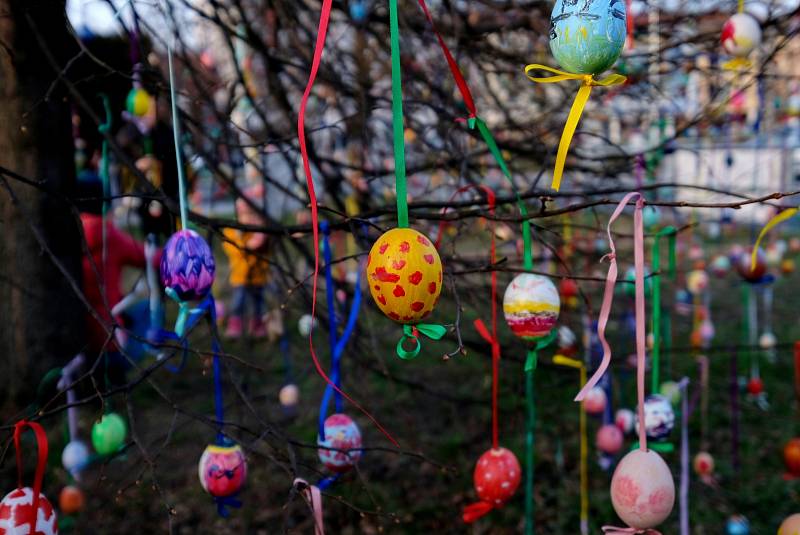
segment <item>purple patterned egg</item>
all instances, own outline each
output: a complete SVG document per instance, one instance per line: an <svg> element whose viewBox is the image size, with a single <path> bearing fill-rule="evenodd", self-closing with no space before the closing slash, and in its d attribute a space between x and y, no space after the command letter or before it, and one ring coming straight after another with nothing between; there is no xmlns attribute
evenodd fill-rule
<svg viewBox="0 0 800 535"><path fill-rule="evenodd" d="M318 437L318 445L333 449L318 449L319 458L328 470L338 473L347 472L357 463L361 456L362 439L360 430L355 422L348 416L344 414L333 414L324 421L324 437Z"/></svg>
<svg viewBox="0 0 800 535"><path fill-rule="evenodd" d="M163 251L160 267L161 281L165 287L173 289L181 300L195 300L202 299L209 291L214 281L215 263L212 251L206 241L193 230L179 230L169 239Z"/></svg>

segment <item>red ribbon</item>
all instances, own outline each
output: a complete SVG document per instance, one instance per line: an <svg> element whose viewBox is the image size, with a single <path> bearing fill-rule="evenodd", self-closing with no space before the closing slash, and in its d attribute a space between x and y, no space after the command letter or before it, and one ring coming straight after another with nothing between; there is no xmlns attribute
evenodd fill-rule
<svg viewBox="0 0 800 535"><path fill-rule="evenodd" d="M304 479L296 478L293 483L293 485L301 490L306 500L308 501L314 515L315 531L315 535L324 535L324 525L322 503L320 488L314 485L309 485Z"/></svg>
<svg viewBox="0 0 800 535"><path fill-rule="evenodd" d="M475 522L488 514L495 509L494 505L488 502L480 501L467 506L463 509L462 518L465 523L470 524Z"/></svg>
<svg viewBox="0 0 800 535"><path fill-rule="evenodd" d="M645 528L647 529L634 528L630 527L626 528L622 528L611 526L603 526L602 530L604 534L613 535L663 535L658 531L653 529Z"/></svg>
<svg viewBox="0 0 800 535"><path fill-rule="evenodd" d="M308 102L320 65L325 43L331 12L332 0L323 0L318 27L318 31L309 78L301 100L298 118L298 138L309 195L312 219L315 263L313 279L312 302L312 317L315 317L316 301L319 270L319 227L317 202L305 135L305 115ZM370 419L376 426L395 446L399 447L398 443L388 431L378 422L376 418L334 384L324 371L316 355L313 343L313 321L309 334L309 342L310 352L317 372L330 386Z"/></svg>
<svg viewBox="0 0 800 535"><path fill-rule="evenodd" d="M38 455L37 466L35 471L32 502L33 512L31 523L31 533L35 533L39 507L42 484L48 456L48 443L46 434L41 425L35 422L29 422L25 420L21 420L15 424L14 437L14 441L18 473L18 489L23 489L23 471L22 460L21 437L22 431L26 426L31 428L35 435L37 443Z"/></svg>

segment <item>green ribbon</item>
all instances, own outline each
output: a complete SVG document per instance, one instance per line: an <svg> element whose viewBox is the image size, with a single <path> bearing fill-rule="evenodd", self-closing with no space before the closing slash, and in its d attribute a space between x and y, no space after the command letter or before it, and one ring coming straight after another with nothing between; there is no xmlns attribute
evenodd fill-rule
<svg viewBox="0 0 800 535"><path fill-rule="evenodd" d="M674 443L666 442L662 442L648 441L647 445L649 450L652 450L661 453L672 453L675 449ZM633 443L629 451L633 451L639 448L639 442L637 441Z"/></svg>
<svg viewBox="0 0 800 535"><path fill-rule="evenodd" d="M404 360L410 360L417 357L421 349L421 343L417 334L421 334L431 339L435 340L439 340L446 334L447 330L444 326L436 324L418 324L413 326L407 325L403 325L403 335L397 344L396 349L397 355ZM416 346L411 350L405 350L404 345L407 340L413 340Z"/></svg>
<svg viewBox="0 0 800 535"><path fill-rule="evenodd" d="M103 134L102 150L102 156L101 177L103 189L103 204L102 213L104 217L108 210L110 191L110 164L108 154L109 149L108 144L107 135L110 131L113 117L111 109L109 97L105 94L100 95L102 100L105 113L105 117L106 121L98 127L99 133ZM105 225L102 230L105 232Z"/></svg>
<svg viewBox="0 0 800 535"><path fill-rule="evenodd" d="M398 227L405 228L409 227L407 196L406 169L404 145L404 133L402 95L402 83L397 0L389 0L390 25L391 63L392 108L393 142L394 148Z"/></svg>
<svg viewBox="0 0 800 535"><path fill-rule="evenodd" d="M553 328L548 335L537 341L534 347L528 350L525 366L525 372L528 373L536 370L538 363L538 352L551 344L558 336L558 331Z"/></svg>
<svg viewBox="0 0 800 535"><path fill-rule="evenodd" d="M174 331L179 337L183 337L186 322L190 313L190 305L188 302L181 300L176 291L172 288L169 287L165 289L165 293L179 305L179 312L176 321Z"/></svg>
<svg viewBox="0 0 800 535"><path fill-rule="evenodd" d="M653 336L651 389L654 393L659 391L660 379L660 351L662 322L661 315L661 277L660 273L661 265L660 240L663 236L668 238L669 258L669 275L671 279L675 279L676 267L676 243L677 229L671 225L663 229L656 234L652 250L652 267L654 280L652 286L652 308Z"/></svg>

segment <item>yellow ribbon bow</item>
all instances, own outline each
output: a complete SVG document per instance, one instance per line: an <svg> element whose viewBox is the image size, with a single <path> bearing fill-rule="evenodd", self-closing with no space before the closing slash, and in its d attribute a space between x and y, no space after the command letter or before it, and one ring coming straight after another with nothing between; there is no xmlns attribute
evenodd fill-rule
<svg viewBox="0 0 800 535"><path fill-rule="evenodd" d="M596 80L592 74L576 74L563 71L547 66L532 63L525 68L525 74L532 81L536 83L557 83L569 80L581 80L582 84L573 103L560 140L551 187L557 191L559 190L569 148L576 129L593 87L598 86L608 87L623 84L627 78L618 74L612 74L601 80ZM538 70L550 72L555 75L542 78L531 76L529 72Z"/></svg>

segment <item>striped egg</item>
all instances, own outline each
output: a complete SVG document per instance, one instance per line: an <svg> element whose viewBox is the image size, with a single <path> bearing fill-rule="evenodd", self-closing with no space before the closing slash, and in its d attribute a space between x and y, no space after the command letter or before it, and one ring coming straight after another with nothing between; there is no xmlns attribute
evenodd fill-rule
<svg viewBox="0 0 800 535"><path fill-rule="evenodd" d="M506 321L513 333L518 337L526 341L534 341L548 335L555 326L560 312L560 299L558 291L553 283L546 277L539 275L527 273L522 273L513 279L504 293L503 309Z"/></svg>

